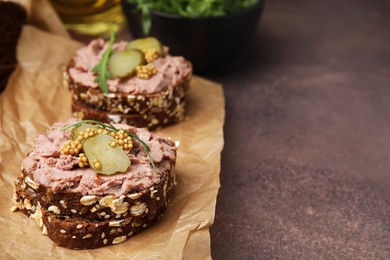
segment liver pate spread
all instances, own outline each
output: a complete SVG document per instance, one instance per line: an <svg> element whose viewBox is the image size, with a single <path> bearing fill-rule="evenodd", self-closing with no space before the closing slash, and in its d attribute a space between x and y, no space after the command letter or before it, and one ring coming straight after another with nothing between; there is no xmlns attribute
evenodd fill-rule
<svg viewBox="0 0 390 260"><path fill-rule="evenodd" d="M182 57L171 56L169 54L152 62L154 66L158 69L158 73L149 79L144 79L134 76L129 77L122 79L117 78L108 80L109 91L133 94L144 93L154 93L164 91L170 86L176 85L179 80L191 73L191 65ZM69 74L76 83L93 88L98 88L98 83L94 82L96 76L92 71L93 67L99 62L108 45L109 44L102 39L97 39L92 41L89 45L78 50L73 58L74 65L69 70ZM125 49L127 45L127 42L122 41L113 44L114 51L119 51Z"/></svg>
<svg viewBox="0 0 390 260"><path fill-rule="evenodd" d="M83 195L98 195L113 194L116 196L124 195L132 191L147 189L160 182L160 175L166 171L171 171L171 163L176 160L176 148L172 141L158 137L144 129L139 129L125 125L114 125L119 129L124 128L138 135L151 149L150 153L157 168L157 173L151 168L146 152L139 142L133 138L134 147L128 156L131 161L129 169L124 173L118 173L111 175L100 175L90 168L79 168L77 158L70 155L61 155L60 151L63 144L70 139L71 130L63 131L59 129L76 121L69 121L64 123L55 123L46 135L42 134L36 137L33 151L24 160L22 164L25 172L37 183L50 188L55 192L81 193Z"/></svg>

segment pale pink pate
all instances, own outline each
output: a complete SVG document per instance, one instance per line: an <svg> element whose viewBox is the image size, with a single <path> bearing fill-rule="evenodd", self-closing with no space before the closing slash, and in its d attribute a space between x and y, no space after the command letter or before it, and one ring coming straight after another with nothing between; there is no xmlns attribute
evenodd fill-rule
<svg viewBox="0 0 390 260"><path fill-rule="evenodd" d="M130 126L117 124L116 127L126 129L138 135L151 149L151 156L157 168L157 173L151 167L145 151L138 141L133 139L134 146L131 153L127 154L131 161L131 165L126 173L118 173L111 175L100 175L90 168L79 168L77 158L70 155L61 155L60 150L63 144L70 139L70 130L66 131L59 130L64 126L70 124L76 121L68 121L64 123L57 123L53 125L47 134L38 135L35 140L34 149L24 160L22 164L25 172L37 183L50 188L55 192L81 193L83 195L100 195L113 194L117 196L125 195L131 191L134 191L147 189L160 182L160 176L163 172L172 170L171 167L172 161L176 161L176 148L173 142L167 139L159 137L151 133L144 129L138 129Z"/></svg>
<svg viewBox="0 0 390 260"><path fill-rule="evenodd" d="M167 53L164 57L160 58L152 62L154 66L158 69L158 73L149 79L144 79L134 76L122 79L114 79L108 80L109 91L133 94L144 93L157 93L165 90L172 86L176 85L178 81L190 74L192 69L190 64L182 56L171 56ZM93 67L100 61L104 51L108 48L108 43L102 39L97 39L92 41L89 45L78 50L73 58L74 64L69 70L70 77L77 83L92 88L98 88L98 83L94 82L96 74L92 72ZM124 50L128 42L122 41L113 44L114 51ZM164 49L168 52L167 48Z"/></svg>

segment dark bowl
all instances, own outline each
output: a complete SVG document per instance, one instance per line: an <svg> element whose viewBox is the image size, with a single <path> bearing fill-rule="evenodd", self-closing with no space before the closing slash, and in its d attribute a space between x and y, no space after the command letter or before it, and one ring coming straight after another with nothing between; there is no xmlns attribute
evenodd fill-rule
<svg viewBox="0 0 390 260"><path fill-rule="evenodd" d="M157 38L165 45L169 47L171 55L178 55L183 56L192 62L196 72L205 71L223 63L234 57L237 52L241 50L252 37L262 12L265 0L260 0L259 3L245 10L233 14L217 17L195 18L191 18L155 11L151 11L152 23L151 31L149 35ZM122 0L123 11L127 19L129 27L134 38L139 38L145 36L142 29L141 16L137 11L136 6L127 2L126 0Z"/></svg>

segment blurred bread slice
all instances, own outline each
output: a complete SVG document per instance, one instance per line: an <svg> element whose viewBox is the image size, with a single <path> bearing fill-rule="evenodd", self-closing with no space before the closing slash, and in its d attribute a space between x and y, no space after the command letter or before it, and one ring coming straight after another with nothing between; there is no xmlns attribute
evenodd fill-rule
<svg viewBox="0 0 390 260"><path fill-rule="evenodd" d="M20 4L15 2L7 1L0 1L0 33L1 37L0 46L0 92L4 90L6 86L9 77L15 68L17 64L16 53L16 48L19 37L23 26L26 21L27 17L27 13L25 8Z"/></svg>

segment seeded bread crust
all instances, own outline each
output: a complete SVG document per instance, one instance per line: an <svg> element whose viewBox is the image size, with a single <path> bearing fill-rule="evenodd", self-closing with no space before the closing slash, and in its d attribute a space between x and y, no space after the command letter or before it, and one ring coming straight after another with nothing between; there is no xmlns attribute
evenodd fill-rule
<svg viewBox="0 0 390 260"><path fill-rule="evenodd" d="M148 93L130 94L117 92L113 93L105 94L98 88L94 88L75 82L70 75L69 70L75 65L72 59L64 72L64 85L72 92L72 111L83 113L83 119L97 119L97 115L101 113L105 115L99 117L106 122L121 122L133 125L139 127L148 127L150 130L180 122L184 119L185 103L185 95L189 88L190 81L192 76L192 69L179 80L173 83L164 91L156 93ZM187 62L188 67L192 64Z"/></svg>
<svg viewBox="0 0 390 260"><path fill-rule="evenodd" d="M71 249L92 249L108 245L113 245L121 243L127 240L127 238L138 234L151 225L164 214L166 207L159 208L156 212L151 212L142 217L129 216L113 220L105 220L101 221L85 219L81 217L77 217L73 218L65 215L58 215L45 209L38 204L34 211L25 209L21 210L28 216L36 221L38 226L42 228L42 234L47 236L54 241L57 245Z"/></svg>
<svg viewBox="0 0 390 260"><path fill-rule="evenodd" d="M42 230L42 234L47 235L59 246L74 249L90 249L123 242L129 237L140 232L150 225L163 214L169 203L172 189L175 184L175 176L172 171L166 172L162 178L160 183L147 190L133 192L111 201L112 195L100 196L82 196L78 194L52 192L49 188L36 184L24 171L15 183L15 205L13 210L19 209L27 216L34 219Z"/></svg>
<svg viewBox="0 0 390 260"><path fill-rule="evenodd" d="M17 202L21 202L22 208L30 209L39 204L44 208L59 216L64 215L71 217L81 217L92 220L110 220L122 217L126 217L127 215L140 216L146 215L149 211L153 212L162 207L166 207L167 203L167 195L173 187L175 179L173 170L175 162L171 161L171 170L167 171L162 174L160 183L153 186L149 189L139 191L135 191L117 198L111 194L99 196L90 195L84 196L78 193L56 192L49 188L38 184L32 181L32 177L27 175L25 171L22 171L22 174L15 183Z"/></svg>
<svg viewBox="0 0 390 260"><path fill-rule="evenodd" d="M72 249L91 249L101 247L107 245L113 245L121 243L127 240L127 238L139 233L149 226L155 221L156 217L145 218L128 217L111 221L99 221L85 220L81 218L74 219L59 217L52 213L44 210L42 212L43 226L45 226L47 231L47 235L60 246ZM160 217L163 212L161 208L157 213Z"/></svg>
<svg viewBox="0 0 390 260"><path fill-rule="evenodd" d="M174 105L175 107L171 113L162 110L158 112L154 112L153 114L130 114L112 113L95 109L83 103L72 100L72 111L74 116L81 120L86 119L95 120L107 123L112 124L120 123L130 125L141 128L145 127L151 130L157 129L177 123L184 119L184 111L186 102L184 98L182 99L178 99L178 103Z"/></svg>
<svg viewBox="0 0 390 260"><path fill-rule="evenodd" d="M29 217L34 219L42 230L42 234L48 235L57 245L73 249L90 249L123 242L129 237L142 231L162 215L169 203L173 187L176 183L174 171L175 161L170 159L170 169L160 174L160 182L148 189L132 191L119 197L110 194L106 194L97 196L91 195L84 196L80 194L61 191L57 192L48 187L34 182L32 177L22 168L22 173L15 183L14 206L11 211L20 210Z"/></svg>

